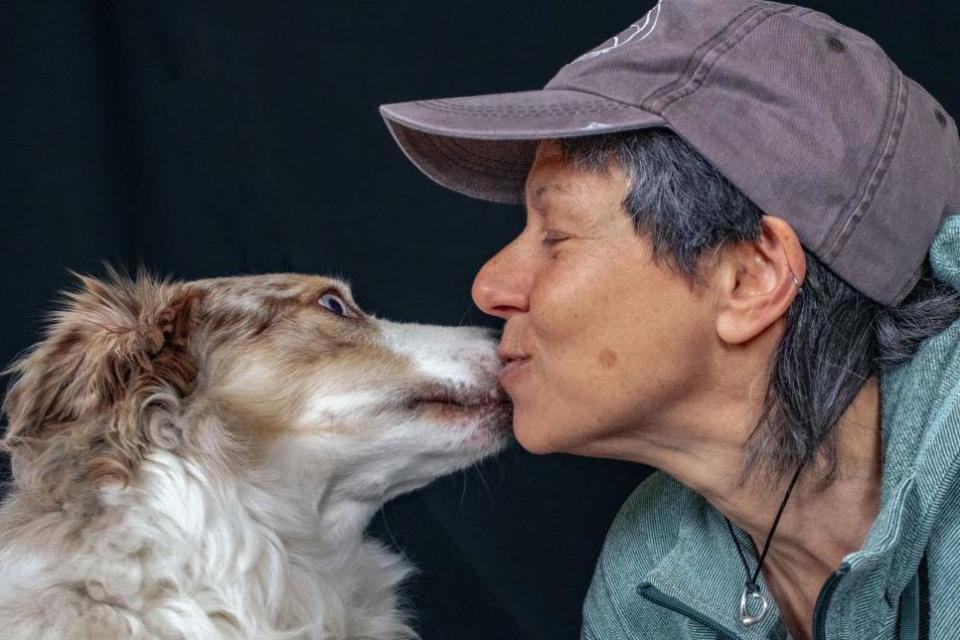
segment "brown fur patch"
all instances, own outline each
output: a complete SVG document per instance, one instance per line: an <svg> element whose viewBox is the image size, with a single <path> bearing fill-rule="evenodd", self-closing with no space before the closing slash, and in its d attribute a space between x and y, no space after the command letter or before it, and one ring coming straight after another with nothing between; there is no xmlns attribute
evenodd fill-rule
<svg viewBox="0 0 960 640"><path fill-rule="evenodd" d="M64 293L63 307L52 313L45 338L3 372L17 376L2 406L10 425L2 444L8 450L36 464L31 474L48 486L62 487L72 477L81 476L94 483L109 480L127 481L149 443L139 424L144 412L150 410L146 398L161 391L180 396L189 394L196 377L196 366L185 348L192 309L203 292L186 290L181 283L162 282L141 270L136 281L109 268L107 281L74 273L82 288Z"/></svg>
<svg viewBox="0 0 960 640"><path fill-rule="evenodd" d="M369 385L375 386L378 380L393 381L410 370L410 363L372 339L376 332L366 317L334 319L321 309L313 308L313 293L309 297L274 307L284 309L271 321L270 331L254 331L248 340L225 345L220 359L233 364L219 375L208 395L232 426L234 435L245 442L254 461L279 438L297 430L296 422L311 391L307 384L318 377L317 372L324 369L336 370L337 376L321 376L331 380L361 378ZM244 368L247 363L255 363L271 374L255 384L243 379ZM335 435L348 433L344 425L330 423L323 426L324 432ZM362 438L364 434L354 425L351 434Z"/></svg>

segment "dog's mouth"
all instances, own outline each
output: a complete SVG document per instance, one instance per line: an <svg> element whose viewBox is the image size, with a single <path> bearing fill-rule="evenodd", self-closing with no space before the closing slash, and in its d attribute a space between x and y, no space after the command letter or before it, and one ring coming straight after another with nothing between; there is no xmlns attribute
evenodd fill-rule
<svg viewBox="0 0 960 640"><path fill-rule="evenodd" d="M414 411L428 413L430 416L441 420L445 418L453 419L493 413L509 413L512 407L509 396L497 385L482 388L478 387L464 389L438 385L418 390L411 395L405 404L407 408Z"/></svg>

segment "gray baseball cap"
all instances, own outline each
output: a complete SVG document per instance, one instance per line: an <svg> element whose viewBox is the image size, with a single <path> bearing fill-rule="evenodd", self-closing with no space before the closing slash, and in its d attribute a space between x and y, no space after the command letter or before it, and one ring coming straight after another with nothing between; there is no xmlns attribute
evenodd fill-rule
<svg viewBox="0 0 960 640"><path fill-rule="evenodd" d="M662 0L620 33L565 65L539 90L382 104L379 110L396 142L416 166L439 184L470 196L503 203L524 203L524 184L539 139L590 135L659 126L668 127L694 147L764 212L788 220L805 246L847 282L881 304L898 304L916 283L929 246L944 216L960 212L960 141L955 121L923 87L903 74L874 40L821 12L798 6L760 0Z"/></svg>

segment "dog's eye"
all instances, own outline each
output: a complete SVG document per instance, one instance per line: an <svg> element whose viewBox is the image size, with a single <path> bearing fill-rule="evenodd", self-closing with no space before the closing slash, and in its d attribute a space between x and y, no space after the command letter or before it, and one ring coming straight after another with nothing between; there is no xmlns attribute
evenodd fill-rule
<svg viewBox="0 0 960 640"><path fill-rule="evenodd" d="M319 298L319 304L337 315L343 316L347 316L347 306L343 299L337 295L332 293L326 293Z"/></svg>

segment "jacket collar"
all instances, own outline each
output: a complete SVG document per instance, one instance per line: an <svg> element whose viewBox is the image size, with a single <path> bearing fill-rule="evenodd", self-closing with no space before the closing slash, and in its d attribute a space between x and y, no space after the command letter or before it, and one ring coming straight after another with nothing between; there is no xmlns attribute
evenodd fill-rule
<svg viewBox="0 0 960 640"><path fill-rule="evenodd" d="M691 490L685 492L688 504L679 507L682 511L676 544L644 577L644 581L662 593L683 603L727 632L745 640L763 640L778 622L779 612L762 576L758 576L758 583L769 604L769 610L762 621L748 628L739 622L740 598L747 578L723 516L704 498ZM749 549L751 544L749 537L743 530L733 527L742 548Z"/></svg>

